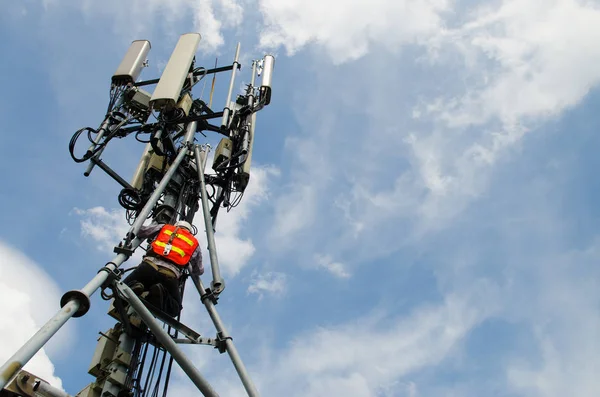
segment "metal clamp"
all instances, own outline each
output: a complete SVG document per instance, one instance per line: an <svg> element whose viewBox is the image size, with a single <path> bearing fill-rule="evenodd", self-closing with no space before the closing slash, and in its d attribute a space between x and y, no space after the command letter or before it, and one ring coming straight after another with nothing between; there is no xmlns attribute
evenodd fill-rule
<svg viewBox="0 0 600 397"><path fill-rule="evenodd" d="M127 257L131 257L133 254L135 250L132 246L131 242L135 237L134 233L128 232L124 240L119 243L119 245L114 247L113 252L119 254L123 254L127 256Z"/></svg>
<svg viewBox="0 0 600 397"><path fill-rule="evenodd" d="M216 344L215 346L221 354L225 353L227 350L226 341L229 340L233 341L233 337L229 336L224 337L222 332L218 332L216 337L215 340Z"/></svg>
<svg viewBox="0 0 600 397"><path fill-rule="evenodd" d="M105 289L111 287L115 279L120 279L121 276L123 272L118 268L116 267L117 265L113 262L107 262L105 266L101 268L98 272L99 273L103 271L107 273L108 275L106 279L101 286L102 289ZM111 264L115 266L114 270L108 267L108 265L112 265Z"/></svg>
<svg viewBox="0 0 600 397"><path fill-rule="evenodd" d="M100 293L101 297L105 300L109 300L113 298L117 299L116 298L113 287L114 280L120 280L120 278L123 273L119 268L112 269L107 266L111 264L116 266L115 262L108 262L105 266L98 271L98 273L103 271L107 273L107 278L103 283L100 288ZM111 294L105 293L106 289L110 289L114 292Z"/></svg>
<svg viewBox="0 0 600 397"><path fill-rule="evenodd" d="M218 294L215 294L210 288L206 288L205 290L205 294L204 294L199 298L201 298L201 302L204 303L204 301L208 299L209 300L215 305L217 304L218 300Z"/></svg>
<svg viewBox="0 0 600 397"><path fill-rule="evenodd" d="M126 247L124 246L122 242L118 244L120 245L114 247L113 252L119 254L123 254L127 256L127 257L131 257L133 255L134 251L135 250L131 248L131 244Z"/></svg>

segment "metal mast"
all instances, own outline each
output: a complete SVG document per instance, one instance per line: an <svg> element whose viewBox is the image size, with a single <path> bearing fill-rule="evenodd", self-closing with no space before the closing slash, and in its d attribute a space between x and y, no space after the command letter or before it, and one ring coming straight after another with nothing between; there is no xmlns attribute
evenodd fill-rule
<svg viewBox="0 0 600 397"><path fill-rule="evenodd" d="M101 334L88 371L96 379L76 395L81 397L166 396L173 360L177 363L204 396L218 396L217 392L180 349L179 344L200 344L214 347L221 353L227 352L249 397L259 395L241 358L215 307L225 287L220 271L214 235L218 213L221 208L231 209L238 204L248 184L257 112L270 103L274 57L269 55L252 62L251 81L245 92L232 99L237 71L242 68L239 62L240 44L236 47L233 62L229 65L208 69L196 65L196 53L201 37L196 33L189 33L181 36L160 78L146 81L138 81L151 47L149 41L137 40L132 43L111 80L111 95L106 115L98 129L87 127L77 130L69 144L69 150L74 162L88 163L84 175L89 176L96 165L123 187L117 198L124 208L131 228L114 249L116 256L99 270L89 283L79 290L68 291L61 299L61 309L0 368L0 396L70 396L22 368L70 318L84 316L90 308L90 296L100 289L102 298L112 301L108 313L118 321L113 328ZM205 337L146 301L147 293L138 297L121 279L125 272L120 267L144 242L137 235L146 220L168 223L184 220L192 223L200 205L207 238L212 277L209 288L189 270L180 278L179 287L182 294L189 276L216 329L215 337ZM129 183L100 158L110 141L132 135L145 145L140 161ZM208 75L230 71L231 75L223 111L213 111L202 99L194 98L192 91L197 83ZM196 135L209 130L223 136L215 151L211 174L205 173L210 145L197 143ZM82 157L75 155L77 140L86 134L90 144ZM261 86L255 86L255 77L262 73ZM151 95L141 87L156 85ZM210 124L212 119L220 119L220 125Z"/></svg>

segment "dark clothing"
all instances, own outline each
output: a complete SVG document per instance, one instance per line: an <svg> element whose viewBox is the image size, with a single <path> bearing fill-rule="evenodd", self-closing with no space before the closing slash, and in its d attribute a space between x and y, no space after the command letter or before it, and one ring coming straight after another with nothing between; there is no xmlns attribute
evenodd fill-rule
<svg viewBox="0 0 600 397"><path fill-rule="evenodd" d="M160 284L164 287L163 291L165 292L162 305L157 305L159 309L172 316L177 316L181 309L181 297L179 289L179 281L175 278L169 278L158 272L150 265L145 262L143 262L127 276L124 281L126 285L131 286L136 283L143 283L145 291L149 291L152 286L156 284Z"/></svg>

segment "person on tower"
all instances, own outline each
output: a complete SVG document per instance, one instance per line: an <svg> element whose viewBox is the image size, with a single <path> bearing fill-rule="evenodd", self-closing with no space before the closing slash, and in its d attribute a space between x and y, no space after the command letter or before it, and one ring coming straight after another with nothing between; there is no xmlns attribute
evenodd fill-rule
<svg viewBox="0 0 600 397"><path fill-rule="evenodd" d="M138 296L145 291L149 292L147 299L150 303L173 317L177 316L182 308L179 281L184 269L191 263L192 276L201 276L204 271L201 252L198 241L194 236L192 225L186 221L178 221L173 225L160 223L153 221L150 225L141 227L137 235L141 239L153 238L153 240L141 262L124 281Z"/></svg>

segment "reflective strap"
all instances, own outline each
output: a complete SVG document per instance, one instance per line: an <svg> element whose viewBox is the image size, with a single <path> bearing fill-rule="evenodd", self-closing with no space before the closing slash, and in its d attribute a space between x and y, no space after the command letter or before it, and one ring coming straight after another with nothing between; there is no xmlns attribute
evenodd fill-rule
<svg viewBox="0 0 600 397"><path fill-rule="evenodd" d="M188 245L193 246L194 244L191 239L188 238L180 234L176 234L176 237L186 242ZM165 230L164 233L170 236L173 232L169 230Z"/></svg>
<svg viewBox="0 0 600 397"><path fill-rule="evenodd" d="M182 257L186 256L185 255L184 251L181 249L177 247L172 246L171 249L173 251L177 253ZM160 247L164 248L167 244L163 242L156 241L155 244L159 246Z"/></svg>

